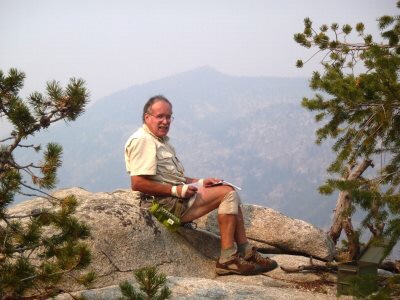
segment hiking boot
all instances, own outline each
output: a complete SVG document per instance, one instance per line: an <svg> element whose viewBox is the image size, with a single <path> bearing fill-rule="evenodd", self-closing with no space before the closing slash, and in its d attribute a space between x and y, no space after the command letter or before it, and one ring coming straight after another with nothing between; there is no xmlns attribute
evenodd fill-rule
<svg viewBox="0 0 400 300"><path fill-rule="evenodd" d="M262 271L260 267L255 264L245 260L239 256L239 253L234 253L236 254L232 255L230 259L225 262L221 263L219 258L216 264L216 273L219 275L237 274L242 275L253 275L258 274Z"/></svg>
<svg viewBox="0 0 400 300"><path fill-rule="evenodd" d="M262 271L260 272L268 272L274 270L278 265L276 261L269 258L263 256L258 252L256 247L252 247L252 251L248 255L244 257L245 260L251 263L253 263L259 266L261 266L260 267Z"/></svg>

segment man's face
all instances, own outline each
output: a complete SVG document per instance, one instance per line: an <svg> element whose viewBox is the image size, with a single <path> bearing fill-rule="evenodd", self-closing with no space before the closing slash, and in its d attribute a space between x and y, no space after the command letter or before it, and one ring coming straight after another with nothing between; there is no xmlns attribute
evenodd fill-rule
<svg viewBox="0 0 400 300"><path fill-rule="evenodd" d="M145 123L151 132L157 137L162 138L166 136L169 130L172 118L172 108L167 102L163 101L157 101L150 107L150 112L145 114Z"/></svg>

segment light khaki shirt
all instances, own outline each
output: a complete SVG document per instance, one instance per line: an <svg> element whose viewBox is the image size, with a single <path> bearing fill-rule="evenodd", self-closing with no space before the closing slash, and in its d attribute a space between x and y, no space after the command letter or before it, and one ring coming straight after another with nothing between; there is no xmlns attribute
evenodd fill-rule
<svg viewBox="0 0 400 300"><path fill-rule="evenodd" d="M162 183L166 183L174 185L182 184L186 182L186 178L184 176L184 168L176 156L174 148L169 143L169 137L159 138L152 134L151 132L145 124L144 125L129 137L125 145L125 157L126 169L130 176L148 175L153 180Z"/></svg>

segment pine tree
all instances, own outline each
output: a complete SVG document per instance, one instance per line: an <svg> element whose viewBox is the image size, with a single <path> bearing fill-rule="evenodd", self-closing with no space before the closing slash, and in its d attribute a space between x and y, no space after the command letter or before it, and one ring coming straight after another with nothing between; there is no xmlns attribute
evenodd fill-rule
<svg viewBox="0 0 400 300"><path fill-rule="evenodd" d="M157 274L156 267L144 267L134 272L135 278L139 285L140 291L135 290L135 288L127 281L125 281L119 285L121 291L123 295L119 300L160 300L169 299L171 295L171 291L166 285L166 276L163 274Z"/></svg>
<svg viewBox="0 0 400 300"><path fill-rule="evenodd" d="M400 68L400 16L383 16L378 19L378 24L382 41L375 42L372 35L365 33L364 23L356 23L355 30L348 24L340 26L336 22L330 26L323 25L318 29L314 29L312 21L307 17L304 21L304 31L294 35L295 41L302 46L316 50L310 59L319 53L323 57L321 63L324 72L314 71L309 86L318 93L312 98L304 98L302 104L306 109L316 112L316 121L321 122L322 126L316 132L318 144L328 139L335 140L332 148L337 157L328 168L328 172L333 175L318 190L324 194L330 194L336 190L340 192L331 228L329 233L336 244L343 230L347 234L348 259L356 259L360 252L360 234L369 228L371 238L369 242L389 240L388 253L400 237L400 86L399 82ZM355 210L365 211L365 216L359 228L354 229L351 218ZM301 67L308 61L297 60L297 66ZM400 0L396 6L400 8Z"/></svg>
<svg viewBox="0 0 400 300"><path fill-rule="evenodd" d="M81 241L89 236L89 228L72 216L77 206L77 201L72 195L58 200L45 192L49 189L54 188L57 180L56 175L57 168L61 165L62 147L54 143L49 143L44 151L42 161L21 164L14 153L18 150L40 152L42 146L26 143L30 137L60 120L73 121L82 114L88 101L88 93L82 79L71 79L65 90L56 81L48 82L45 96L37 92L31 94L25 101L18 96L26 74L15 69L10 69L7 75L0 71L0 118L7 121L12 127L10 133L1 140L0 151L0 297L20 298L28 294L37 297L45 295L50 296L57 291L57 285L64 276L74 270L86 267L90 261L90 251ZM41 196L49 200L49 209L36 209L25 215L11 215L7 209L17 194L29 196ZM84 284L94 279L93 274L89 273L76 279Z"/></svg>

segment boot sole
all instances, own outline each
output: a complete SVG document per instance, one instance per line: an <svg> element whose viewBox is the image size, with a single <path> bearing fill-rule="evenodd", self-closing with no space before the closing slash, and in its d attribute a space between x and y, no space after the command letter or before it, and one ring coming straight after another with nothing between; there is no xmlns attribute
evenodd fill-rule
<svg viewBox="0 0 400 300"><path fill-rule="evenodd" d="M220 276L229 275L237 275L248 276L260 274L262 272L256 272L256 271L244 274L237 270L234 270L220 269L219 268L215 270L216 274Z"/></svg>
<svg viewBox="0 0 400 300"><path fill-rule="evenodd" d="M278 266L277 264L275 265L265 269L263 269L262 273L266 273L276 269Z"/></svg>

